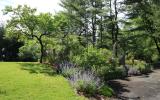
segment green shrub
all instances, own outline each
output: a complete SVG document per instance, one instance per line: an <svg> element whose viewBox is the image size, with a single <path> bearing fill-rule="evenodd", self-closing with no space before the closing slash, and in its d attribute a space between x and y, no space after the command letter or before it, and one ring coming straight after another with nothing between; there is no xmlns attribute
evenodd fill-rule
<svg viewBox="0 0 160 100"><path fill-rule="evenodd" d="M140 71L141 74L143 74L151 72L152 68L152 65L145 62L146 61L136 60L128 60L127 59L126 64L131 65L133 66L131 67L133 67Z"/></svg>
<svg viewBox="0 0 160 100"><path fill-rule="evenodd" d="M107 67L109 63L108 62L108 61L111 56L111 52L109 50L105 49L98 49L91 46L87 47L89 48L85 48L83 52L79 55L74 56L72 60L74 61L72 62L74 62L80 66L85 68L88 69L93 69L97 70L98 69L102 69L100 68L105 66Z"/></svg>
<svg viewBox="0 0 160 100"><path fill-rule="evenodd" d="M39 51L39 45L34 45L37 44L36 41L27 41L24 46L23 45L20 49L19 47L19 54L18 54L21 60L22 59L24 61L38 61L39 55L40 54Z"/></svg>
<svg viewBox="0 0 160 100"><path fill-rule="evenodd" d="M63 54L64 54L65 49L65 45L63 45L62 40L60 40L56 38L49 38L45 41L46 45L45 45L47 49L46 48L46 52L45 61L51 64L53 64L63 61L64 57L65 58Z"/></svg>
<svg viewBox="0 0 160 100"><path fill-rule="evenodd" d="M77 82L77 87L76 87L78 91L86 93L85 94L85 95L90 97L91 96L95 96L96 92L97 94L97 89L96 85L91 82L88 82L81 80Z"/></svg>
<svg viewBox="0 0 160 100"><path fill-rule="evenodd" d="M78 55L82 53L84 48L79 42L78 37L79 36L71 35L67 35L66 37L60 40L58 39L52 39L49 41L48 39L47 44L47 46L46 46L48 50L46 51L48 51L46 60L50 63L59 63L63 61L73 61L71 60L75 58L72 58L76 55Z"/></svg>
<svg viewBox="0 0 160 100"><path fill-rule="evenodd" d="M118 67L113 70L107 71L104 73L104 77L105 81L111 80L114 79L120 79L126 77L125 72L125 71L122 67Z"/></svg>
<svg viewBox="0 0 160 100"><path fill-rule="evenodd" d="M87 47L89 48L85 48L83 53L79 55L75 56L74 57L73 62L74 62L85 69L90 69L95 72L97 76L104 78L105 80L109 80L114 79L121 78L125 76L124 73L124 72L123 68L116 68L119 66L118 63L118 59L114 58L113 60L112 55L112 54L109 50L105 49L98 49L91 46Z"/></svg>
<svg viewBox="0 0 160 100"><path fill-rule="evenodd" d="M152 56L152 61L155 63L160 61L160 59L159 54L157 54L153 53Z"/></svg>
<svg viewBox="0 0 160 100"><path fill-rule="evenodd" d="M100 95L103 95L109 97L113 96L114 92L113 89L108 86L104 86L100 88L98 92L99 92Z"/></svg>
<svg viewBox="0 0 160 100"><path fill-rule="evenodd" d="M150 64L146 64L144 65L140 65L138 66L142 66L138 68L142 74L145 74L151 72L152 68L152 65Z"/></svg>

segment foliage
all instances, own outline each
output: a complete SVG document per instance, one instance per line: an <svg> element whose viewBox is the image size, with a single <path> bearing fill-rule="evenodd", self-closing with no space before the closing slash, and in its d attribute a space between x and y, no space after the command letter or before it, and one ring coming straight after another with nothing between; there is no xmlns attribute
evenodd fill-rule
<svg viewBox="0 0 160 100"><path fill-rule="evenodd" d="M113 89L108 86L102 86L99 90L99 94L109 97L113 96L114 92Z"/></svg>
<svg viewBox="0 0 160 100"><path fill-rule="evenodd" d="M53 24L55 28L55 32L59 33L58 34L59 37L59 35L64 37L67 36L68 33L73 31L70 30L72 30L69 25L70 24L69 21L68 16L64 13L66 12L60 12L55 15L54 16L54 24Z"/></svg>
<svg viewBox="0 0 160 100"><path fill-rule="evenodd" d="M110 70L103 70L103 74L102 74L104 78L105 81L116 79L121 79L125 77L126 77L125 71L124 68L120 67L117 67L117 68Z"/></svg>
<svg viewBox="0 0 160 100"><path fill-rule="evenodd" d="M51 35L54 29L53 23L53 19L51 14L49 13L42 13L38 15L36 13L36 9L31 8L26 5L23 6L19 5L15 8L10 7L12 6L5 6L7 7L3 10L4 14L11 14L11 18L8 22L7 24L7 28L9 36L10 37L16 36L21 38L19 39L23 39L24 36L27 39L32 39L37 41L37 42L40 46L40 62L41 64L44 56L44 51L43 37L46 36Z"/></svg>
<svg viewBox="0 0 160 100"><path fill-rule="evenodd" d="M154 67L150 64L146 64L144 68L142 69L143 68L140 69L141 73L145 74L148 73L152 72L153 68Z"/></svg>
<svg viewBox="0 0 160 100"><path fill-rule="evenodd" d="M103 49L98 49L91 46L90 46L86 48L85 48L83 52L79 55L75 56L73 60L74 60L75 63L82 67L88 68L92 69L92 68L97 70L98 69L104 66L106 66L109 60L109 57L111 57L111 52L109 50Z"/></svg>
<svg viewBox="0 0 160 100"><path fill-rule="evenodd" d="M18 56L19 49L23 44L23 43L18 41L17 38L10 38L10 39L5 37L6 33L6 28L3 24L1 25L0 26L0 61L19 61L20 60Z"/></svg>
<svg viewBox="0 0 160 100"><path fill-rule="evenodd" d="M151 72L152 68L152 65L151 64L147 64L145 61L135 60L127 60L126 62L129 66L130 64L132 68L133 67L139 71L140 71L141 74L143 74Z"/></svg>
<svg viewBox="0 0 160 100"><path fill-rule="evenodd" d="M76 89L77 87L77 91L82 92L84 92L86 96L87 95L88 97L92 96L95 96L96 94L96 92L97 90L95 85L91 83L87 83L83 81L78 81L77 84Z"/></svg>
<svg viewBox="0 0 160 100"><path fill-rule="evenodd" d="M19 56L22 61L38 61L39 55L39 51L38 53L39 49L39 45L36 44L36 41L27 41L27 43L25 43L25 45L20 48L19 49Z"/></svg>
<svg viewBox="0 0 160 100"><path fill-rule="evenodd" d="M46 47L46 51L45 54L46 52L45 57L45 62L47 62L51 64L53 64L63 61L63 57L62 53L64 52L65 47L66 46L62 44L62 41L57 38L48 37L43 40L44 41L45 49Z"/></svg>
<svg viewBox="0 0 160 100"><path fill-rule="evenodd" d="M48 61L52 64L56 63L60 63L64 61L71 61L72 63L72 59L73 61L75 55L78 55L82 53L80 52L83 52L84 47L79 43L78 36L74 35L69 35L67 36L65 37L67 38L62 38L60 41L58 38L54 38L48 39L47 46L45 47L49 48L47 50L47 58L45 58L49 60Z"/></svg>

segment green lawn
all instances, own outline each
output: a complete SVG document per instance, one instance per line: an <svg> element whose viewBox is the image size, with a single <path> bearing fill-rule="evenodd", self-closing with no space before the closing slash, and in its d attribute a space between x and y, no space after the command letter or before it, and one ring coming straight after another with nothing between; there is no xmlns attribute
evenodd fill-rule
<svg viewBox="0 0 160 100"><path fill-rule="evenodd" d="M34 63L18 63L4 62L0 62L0 100L84 100L84 98L77 95L76 94L73 89L69 84L67 80L61 76L55 75L47 68L49 67L44 67L41 65Z"/></svg>

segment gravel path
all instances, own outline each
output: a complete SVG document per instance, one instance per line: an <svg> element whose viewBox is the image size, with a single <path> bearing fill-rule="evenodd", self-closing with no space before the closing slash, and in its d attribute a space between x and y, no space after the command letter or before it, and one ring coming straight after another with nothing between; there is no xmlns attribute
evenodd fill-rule
<svg viewBox="0 0 160 100"><path fill-rule="evenodd" d="M117 96L118 99L113 99L116 100L160 100L160 69L154 71L148 75L138 76L134 77L130 77L124 80L115 80L110 82L109 84L113 87L116 92Z"/></svg>

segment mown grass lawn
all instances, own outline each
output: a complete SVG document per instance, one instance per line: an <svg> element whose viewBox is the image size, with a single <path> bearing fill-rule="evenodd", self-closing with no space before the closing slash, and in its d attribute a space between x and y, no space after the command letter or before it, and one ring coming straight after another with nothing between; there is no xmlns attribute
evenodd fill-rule
<svg viewBox="0 0 160 100"><path fill-rule="evenodd" d="M64 77L56 75L57 74L54 75L47 67L43 67L43 66L36 63L26 63L6 62L0 62L0 100L84 100L84 98L83 97L79 97L74 91L72 87L70 86L68 82Z"/></svg>

